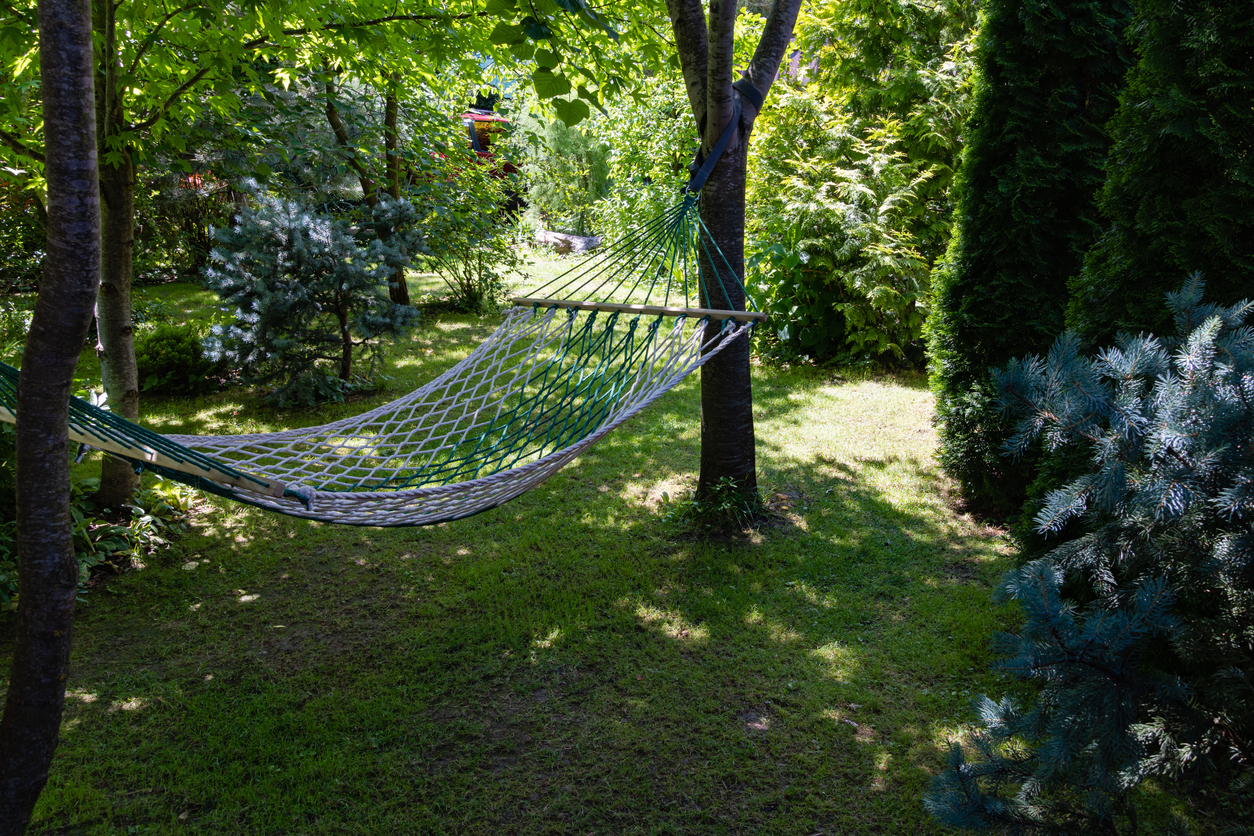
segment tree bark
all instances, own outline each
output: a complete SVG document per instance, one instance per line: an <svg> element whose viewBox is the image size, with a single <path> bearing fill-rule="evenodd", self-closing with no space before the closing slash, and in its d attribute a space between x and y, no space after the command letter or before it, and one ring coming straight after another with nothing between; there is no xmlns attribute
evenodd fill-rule
<svg viewBox="0 0 1254 836"><path fill-rule="evenodd" d="M125 130L124 114L117 88L117 63L115 24L116 6L109 0L97 0L93 12L93 24L101 49L96 66L95 109L100 169L98 175L102 201L102 256L100 286L96 309L98 341L95 349L101 365L102 380L110 411L125 419L138 422L138 374L134 348L131 297L133 266L135 172L131 147L111 148L109 140ZM130 463L106 455L96 498L103 506L117 509L131 497L139 487L139 480ZM110 151L121 154L121 159L109 163L105 158Z"/></svg>
<svg viewBox="0 0 1254 836"><path fill-rule="evenodd" d="M697 491L699 502L728 485L750 502L758 499L748 340L737 340L703 366L701 376L701 468ZM711 0L707 25L700 0L666 0L689 100L707 154L734 116L733 69L734 27L737 10L735 0ZM748 141L757 110L751 102L743 99L737 129L702 190L699 213L736 276L723 276L724 298L707 298L703 302L712 307L744 308L744 220ZM755 54L744 76L766 97L792 35L801 0L774 0ZM702 269L723 274L727 266L704 264ZM707 282L713 296L720 282Z"/></svg>
<svg viewBox="0 0 1254 836"><path fill-rule="evenodd" d="M393 73L386 83L384 133L387 192L393 200L400 200L401 160L399 149L399 136L397 124L398 108L397 76ZM405 267L397 267L389 280L389 295L394 304L411 305L405 274Z"/></svg>
<svg viewBox="0 0 1254 836"><path fill-rule="evenodd" d="M96 306L98 340L95 349L100 362L103 383L109 407L114 414L133 422L138 422L139 385L133 335L131 287L133 263L134 213L134 169L129 148L118 165L104 164L99 171L102 201L102 248L101 281ZM127 502L139 487L139 478L129 462L106 455L96 498L102 506L117 509Z"/></svg>
<svg viewBox="0 0 1254 836"><path fill-rule="evenodd" d="M38 9L48 192L45 272L24 351L17 398L17 538L20 588L14 658L0 731L0 835L23 834L46 780L59 735L65 693L78 573L72 542L67 428L69 399L76 364L88 331L100 268L100 216L93 95L92 26L90 0L41 0Z"/></svg>

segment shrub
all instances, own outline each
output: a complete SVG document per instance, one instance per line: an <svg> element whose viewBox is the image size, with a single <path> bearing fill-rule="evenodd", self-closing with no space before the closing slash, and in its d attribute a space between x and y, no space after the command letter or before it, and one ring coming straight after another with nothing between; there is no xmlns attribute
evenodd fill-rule
<svg viewBox="0 0 1254 836"><path fill-rule="evenodd" d="M548 121L528 113L525 105L517 120L516 136L511 144L515 154L522 153L520 170L526 189L527 213L534 223L552 230L579 235L592 235L593 206L609 189L608 146L586 127L570 127L558 119Z"/></svg>
<svg viewBox="0 0 1254 836"><path fill-rule="evenodd" d="M458 175L457 188L450 188L438 195L431 210L423 221L427 256L451 293L452 307L465 311L478 312L493 310L503 303L508 292L507 277L522 264L515 228L499 209L505 198L502 182L477 167Z"/></svg>
<svg viewBox="0 0 1254 836"><path fill-rule="evenodd" d="M1245 295L1254 280L1254 174L1254 114L1250 92L1254 87L1254 18L1248 5L1220 0L1201 0L1184 4L1168 0L1139 0L1132 35L1139 56L1110 127L1113 138L1100 205L1108 228L1087 259L1075 287L1067 324L1100 344L1119 330L1165 331L1171 322L1157 302L1186 272L1199 271L1208 277L1209 295L1216 302L1231 303Z"/></svg>
<svg viewBox="0 0 1254 836"><path fill-rule="evenodd" d="M46 239L46 232L43 208L33 192L8 179L2 179L0 183L0 293L28 292L37 288L42 276L42 264Z"/></svg>
<svg viewBox="0 0 1254 836"><path fill-rule="evenodd" d="M99 480L82 478L72 473L71 482L72 537L79 570L80 595L94 573L106 570L120 571L127 561L138 561L157 551L168 547L186 527L188 505L185 490L175 483L159 481L137 493L125 508L130 517L122 521L114 514L108 519L92 498ZM0 422L0 612L16 609L19 590L17 565L14 451L14 431L12 425Z"/></svg>
<svg viewBox="0 0 1254 836"><path fill-rule="evenodd" d="M1101 232L1095 202L1110 141L1105 129L1130 60L1122 35L1131 15L1128 0L1085 0L1060 6L1044 0L994 0L985 7L977 47L975 101L956 185L955 231L943 263L933 275L934 297L927 327L933 387L936 393L942 465L960 484L966 500L981 510L1009 515L1021 506L1035 467L1030 457L1017 468L1006 467L997 451L1012 429L1000 416L989 371L1024 353L1045 351L1064 326L1068 282L1080 271L1085 251Z"/></svg>
<svg viewBox="0 0 1254 836"><path fill-rule="evenodd" d="M138 331L135 343L135 351L139 377L143 391L156 394L195 395L216 391L227 372L226 364L220 360L216 361L207 357L202 346L202 335L195 326L162 324L151 331Z"/></svg>
<svg viewBox="0 0 1254 836"><path fill-rule="evenodd" d="M922 330L933 267L949 242L951 174L962 142L962 121L968 109L972 15L970 4L819 0L802 11L797 27L800 56L772 88L771 99L755 123L748 199L749 279L776 326L770 346L779 353L850 362L866 360L922 365Z"/></svg>
<svg viewBox="0 0 1254 836"><path fill-rule="evenodd" d="M788 351L822 360L869 357L922 364L921 334L931 261L938 254L946 225L924 193L932 173L926 163L906 158L894 122L871 128L843 117L818 94L802 89L787 91L782 84L773 109L766 112L755 132L755 156L750 199L752 253L747 277L750 293L772 317L777 339Z"/></svg>
<svg viewBox="0 0 1254 836"><path fill-rule="evenodd" d="M1076 334L1059 337L1044 362L1036 356L1011 363L997 378L1003 406L1021 417L1007 452L1021 453L1042 437L1048 450L1085 449L1091 452L1087 472L1050 494L1036 520L1039 531L1058 534L1068 522L1078 524L1078 535L1006 577L1004 591L1022 605L1026 620L1019 635L1001 637L1006 655L999 668L1038 685L1034 704L1022 709L1014 700L983 698L978 708L986 729L970 738L973 757L954 744L948 769L935 783L926 803L935 816L954 826L1062 833L1136 831L1133 791L1145 777L1254 768L1254 425L1254 330L1243 323L1254 308L1248 301L1229 307L1202 304L1202 282L1196 277L1168 301L1178 329L1176 339L1124 335L1092 359L1080 356Z"/></svg>
<svg viewBox="0 0 1254 836"><path fill-rule="evenodd" d="M241 369L245 382L274 385L269 397L280 404L342 399L347 391L372 385L381 353L379 339L404 333L418 320L416 308L392 303L384 290L389 277L423 244L413 207L407 202L384 200L373 210L372 223L356 225L348 220L318 215L297 202L255 195L256 207L241 213L235 228L216 231L217 243L205 274L207 286L237 308L235 324L213 326L205 344L208 358Z"/></svg>

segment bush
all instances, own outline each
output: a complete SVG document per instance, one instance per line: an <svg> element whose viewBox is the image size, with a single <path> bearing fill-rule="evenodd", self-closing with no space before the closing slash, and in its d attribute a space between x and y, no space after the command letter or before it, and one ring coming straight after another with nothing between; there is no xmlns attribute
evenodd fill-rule
<svg viewBox="0 0 1254 836"><path fill-rule="evenodd" d="M1011 363L998 377L1001 405L1021 417L1006 450L1018 454L1042 438L1048 450L1090 450L1088 471L1051 494L1036 519L1039 531L1056 534L1074 522L1079 534L1005 578L1005 592L1022 605L1026 619L1020 634L1001 638L1007 656L997 667L1038 685L1034 704L1023 710L1012 699L982 699L979 710L986 729L971 738L972 757L955 744L948 769L935 783L926 804L947 825L1058 833L1130 833L1136 830L1134 790L1147 776L1249 771L1254 767L1254 427L1254 330L1244 324L1254 307L1249 301L1229 307L1202 304L1202 282L1196 277L1168 301L1177 326L1176 339L1124 335L1093 359L1080 356L1076 334L1060 337L1044 362L1035 356Z"/></svg>
<svg viewBox="0 0 1254 836"><path fill-rule="evenodd" d="M135 343L136 360L141 387L146 393L180 395L200 395L218 390L227 372L227 366L222 360L216 361L206 357L202 344L202 335L195 326L162 324L151 331L138 331Z"/></svg>
<svg viewBox="0 0 1254 836"><path fill-rule="evenodd" d="M499 209L505 198L502 182L490 176L479 167L459 174L456 188L450 188L436 196L434 205L423 222L429 260L451 292L451 306L462 311L479 312L494 310L505 301L508 290L507 277L522 264L514 227Z"/></svg>
<svg viewBox="0 0 1254 836"><path fill-rule="evenodd" d="M782 74L752 132L747 222L750 290L771 314L775 332L765 341L771 351L823 360L884 362L920 366L923 361L922 329L928 301L932 268L949 241L951 175L962 140L962 122L968 108L972 14L970 5L947 0L936 4L822 0L807 6L798 19L798 47L809 63L796 62Z"/></svg>
<svg viewBox="0 0 1254 836"><path fill-rule="evenodd" d="M42 277L44 249L46 245L46 231L43 210L32 192L9 180L0 180L0 293L28 292L36 289Z"/></svg>
<svg viewBox="0 0 1254 836"><path fill-rule="evenodd" d="M1080 272L1085 252L1101 231L1095 202L1110 141L1105 129L1130 60L1122 35L1131 15L1128 0L1086 0L1061 7L1045 0L995 0L985 7L978 41L975 101L957 181L954 235L942 265L934 272L934 301L927 325L931 368L941 439L940 459L945 471L959 481L965 498L978 510L1009 515L1020 509L1036 465L1030 460L1016 468L1006 467L997 451L1012 429L1000 416L989 371L1024 353L1046 351L1063 328L1069 280Z"/></svg>
<svg viewBox="0 0 1254 836"><path fill-rule="evenodd" d="M281 405L294 401L311 404L323 400L341 400L347 392L373 385L381 352L379 339L404 333L417 322L418 312L410 306L394 304L384 292L389 278L423 244L414 209L408 202L384 200L373 210L372 223L354 224L348 220L318 215L299 203L258 194L255 208L242 212L235 228L217 231L211 266L206 269L205 285L237 308L235 324L213 326L205 342L207 356L214 362L225 362L241 371L246 383L273 384L269 397Z"/></svg>
<svg viewBox="0 0 1254 836"><path fill-rule="evenodd" d="M174 482L159 481L137 493L128 504L129 519L118 521L117 515L109 515L112 519L104 519L105 512L92 500L99 480L81 478L71 473L71 506L73 543L78 564L80 596L94 573L106 570L120 571L127 562L139 561L159 550L169 547L175 537L185 530L188 506L185 490ZM0 612L16 609L19 591L17 562L14 451L14 430L11 424L0 423Z"/></svg>
<svg viewBox="0 0 1254 836"><path fill-rule="evenodd" d="M609 190L608 146L586 127L570 127L558 119L548 121L527 112L527 103L522 110L516 119L515 137L510 144L514 155L519 155L520 170L526 191L527 215L534 224L551 230L584 236L592 234L593 206Z"/></svg>
<svg viewBox="0 0 1254 836"><path fill-rule="evenodd" d="M1067 324L1100 344L1120 330L1162 332L1171 324L1158 302L1162 294L1174 288L1180 275L1197 270L1207 276L1211 299L1228 304L1246 295L1254 281L1254 192L1254 114L1250 92L1254 87L1254 21L1250 6L1221 0L1200 0L1184 4L1168 0L1139 0L1132 35L1139 56L1110 127L1113 138L1100 205L1108 228L1087 259L1075 287Z"/></svg>
<svg viewBox="0 0 1254 836"><path fill-rule="evenodd" d="M774 108L766 111L754 133L755 151L749 199L751 247L747 278L750 293L772 317L776 337L785 351L821 360L886 359L920 365L923 359L921 336L931 263L941 250L947 226L925 194L932 172L926 162L906 158L896 123L868 126L846 119L817 93L779 86Z"/></svg>

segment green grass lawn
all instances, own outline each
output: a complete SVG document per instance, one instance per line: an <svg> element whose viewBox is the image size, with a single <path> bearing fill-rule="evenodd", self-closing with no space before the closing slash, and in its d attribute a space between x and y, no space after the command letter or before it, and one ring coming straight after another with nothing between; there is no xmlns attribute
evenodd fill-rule
<svg viewBox="0 0 1254 836"><path fill-rule="evenodd" d="M933 459L932 399L921 378L842 376L830 370L753 368L759 478L778 522L734 538L705 539L670 515L662 494L679 497L694 486L699 454L698 383L695 376L542 486L507 505L470 519L423 529L340 528L268 514L214 499L198 500L193 529L176 547L93 590L79 613L63 735L32 833L870 834L939 833L920 801L947 743L969 723L972 697L1008 686L988 672L990 634L1015 624L1014 610L991 604L993 585L1013 561L1004 536L952 511ZM323 422L393 398L462 357L495 327L492 317L435 316L393 352L387 393L314 410L276 411L241 389L199 399L147 399L142 406L146 425L167 432L248 432ZM188 285L145 289L187 316L201 316L212 297ZM0 618L0 675L6 683L13 618Z"/></svg>

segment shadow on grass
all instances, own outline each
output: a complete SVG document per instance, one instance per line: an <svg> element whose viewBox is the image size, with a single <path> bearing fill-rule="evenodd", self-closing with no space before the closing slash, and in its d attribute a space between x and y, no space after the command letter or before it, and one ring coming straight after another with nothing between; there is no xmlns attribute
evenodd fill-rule
<svg viewBox="0 0 1254 836"><path fill-rule="evenodd" d="M339 529L224 505L210 505L180 549L96 592L80 617L62 745L32 832L391 833L938 833L918 799L973 693L988 689L986 637L1011 615L988 607L989 591L1005 560L993 536L948 512L917 427L874 400L885 392L913 403L917 388L873 381L863 386L808 370L760 373L756 409L763 490L787 522L732 541L703 541L661 517L659 497L692 486L699 451L696 382L691 380L534 492L473 520L421 530ZM11 624L0 626L0 647L11 644Z"/></svg>

